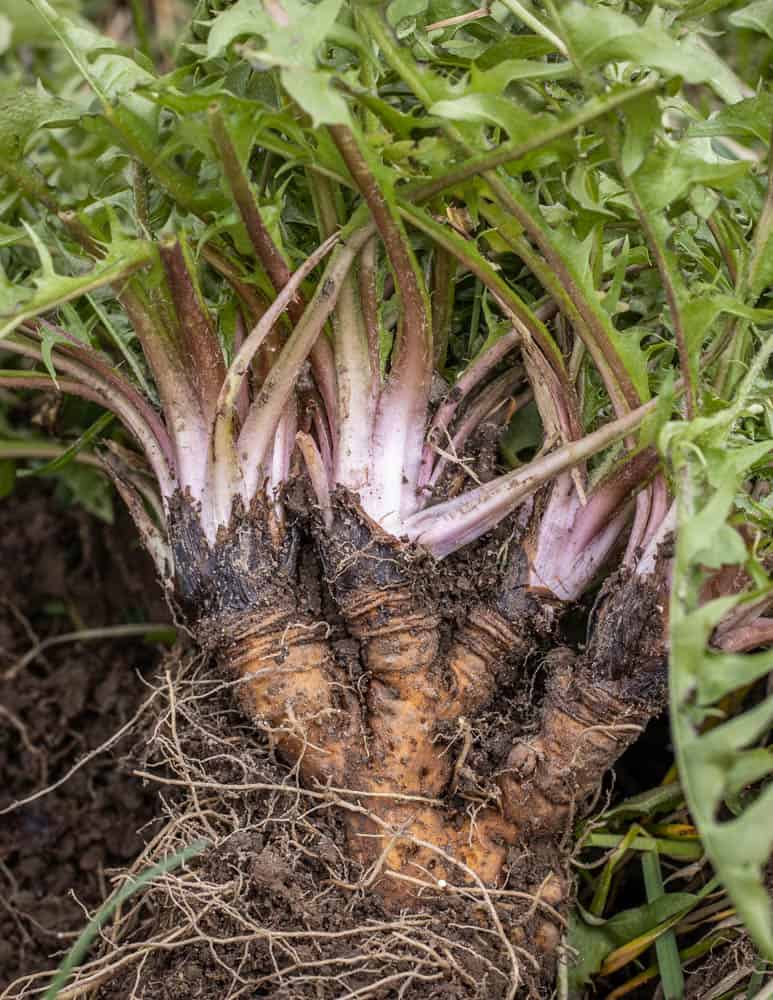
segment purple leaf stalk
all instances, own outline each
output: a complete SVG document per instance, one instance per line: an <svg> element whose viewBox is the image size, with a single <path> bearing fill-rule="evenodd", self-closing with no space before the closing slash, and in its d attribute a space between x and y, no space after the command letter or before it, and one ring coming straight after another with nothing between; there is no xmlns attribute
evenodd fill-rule
<svg viewBox="0 0 773 1000"><path fill-rule="evenodd" d="M198 282L196 263L184 241L165 241L156 248L165 289L148 294L137 276L118 292L142 347L156 386L161 412L100 353L46 320L29 320L5 341L6 348L39 364L45 362L44 337L54 335L50 359L61 374L61 389L100 403L119 417L145 454L145 472L128 469L126 455L111 454L105 463L166 580L173 576L171 550L165 528L178 495L194 506L203 538L214 548L236 514L263 503L280 537L286 523L282 496L289 482L304 468L326 527L333 524L333 496L340 490L356 497L363 515L389 536L422 546L440 560L496 527L528 498L553 484L529 544L529 586L574 601L594 582L613 550L622 547L632 521L623 563L633 569L663 524L669 501L653 450L632 451L586 495L584 466L593 455L631 436L656 403L628 407L611 422L581 437L573 385L543 323L555 310L551 302L532 313L485 262L435 224L404 213L393 192L381 185L366 142L352 129L339 125L329 130L363 202L342 228L326 181L314 181L320 229L328 235L292 274L271 238L218 110L210 118L225 174L256 255L277 295L250 328L241 323L232 359L227 361ZM512 328L472 362L436 407L429 401L435 353L429 296L404 225L406 220L424 228L442 252L484 279ZM527 465L459 493L448 474L469 469L460 454L484 422L504 420L534 398L546 432L545 448ZM391 270L400 307L393 348L386 362L381 356L375 276L380 246ZM309 297L305 288L318 267L324 268Z"/></svg>

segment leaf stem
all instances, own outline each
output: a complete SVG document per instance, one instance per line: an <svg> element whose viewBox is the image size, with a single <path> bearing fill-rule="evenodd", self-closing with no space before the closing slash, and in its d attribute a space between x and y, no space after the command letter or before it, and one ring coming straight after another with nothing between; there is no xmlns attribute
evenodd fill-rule
<svg viewBox="0 0 773 1000"><path fill-rule="evenodd" d="M339 234L333 234L311 254L296 271L260 320L240 346L222 381L214 410L215 416L208 453L210 465L209 479L213 486L217 522L223 524L228 523L234 498L241 494L241 484L247 485L248 471L240 468L240 461L237 455L234 430L239 395L253 359L265 340L271 333L282 314L288 307L302 282L339 240ZM265 450L260 453L240 448L246 457L242 460L244 465L259 467L266 457ZM253 494L247 491L242 498L249 501Z"/></svg>
<svg viewBox="0 0 773 1000"><path fill-rule="evenodd" d="M250 466L244 470L246 495L254 495L257 489L259 473L259 463L267 453L277 422L286 402L293 390L299 373L309 353L335 306L343 280L364 243L373 235L374 226L364 222L367 212L358 210L341 233L340 239L310 301L279 356L268 378L257 394L250 408L238 441L238 450L250 455Z"/></svg>
<svg viewBox="0 0 773 1000"><path fill-rule="evenodd" d="M243 168L229 133L222 111L217 105L213 105L209 112L212 133L230 189L258 259L265 270L274 289L278 292L288 283L291 272L264 223L248 177ZM332 350L326 339L320 338L314 345L311 359L315 378L324 401L331 427L335 428L336 400L334 361ZM288 307L288 313L293 323L299 322L304 312L305 302L299 289Z"/></svg>
<svg viewBox="0 0 773 1000"><path fill-rule="evenodd" d="M517 0L500 0L508 9L512 13L537 34L549 41L565 58L568 54L567 48L561 39L538 19L531 11Z"/></svg>
<svg viewBox="0 0 773 1000"><path fill-rule="evenodd" d="M572 441L518 469L497 478L456 498L427 509L411 517L404 526L409 538L430 549L437 558L441 558L480 537L544 484L630 434L656 409L658 399L653 399L577 441Z"/></svg>
<svg viewBox="0 0 773 1000"><path fill-rule="evenodd" d="M632 100L640 98L645 93L659 89L660 84L650 84L635 88L631 88L605 98L595 98L590 100L577 112L523 141L502 143L488 153L466 156L458 167L429 181L415 182L402 186L398 191L402 198L418 203L429 199L442 191L510 163L517 161L571 133Z"/></svg>

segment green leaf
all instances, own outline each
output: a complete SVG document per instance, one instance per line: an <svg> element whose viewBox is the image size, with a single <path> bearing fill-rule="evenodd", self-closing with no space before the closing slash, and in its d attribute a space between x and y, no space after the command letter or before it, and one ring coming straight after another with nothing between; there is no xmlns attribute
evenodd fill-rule
<svg viewBox="0 0 773 1000"><path fill-rule="evenodd" d="M102 472L92 467L73 463L60 470L57 474L58 481L69 495L67 499L80 505L89 513L108 524L112 524L114 519L113 499L114 495L113 486Z"/></svg>
<svg viewBox="0 0 773 1000"><path fill-rule="evenodd" d="M715 113L706 121L693 123L688 130L688 137L705 137L724 136L745 139L752 138L766 143L770 140L771 126L773 119L773 92L766 90L754 96L722 109Z"/></svg>
<svg viewBox="0 0 773 1000"><path fill-rule="evenodd" d="M515 81L544 79L553 80L569 78L577 73L570 62L557 64L523 59L505 60L492 68L481 69L477 64L472 64L470 80L470 89L476 93L483 94L502 95L509 84Z"/></svg>
<svg viewBox="0 0 773 1000"><path fill-rule="evenodd" d="M730 23L737 27L745 28L765 34L773 40L773 0L756 0L743 8L732 13L729 18Z"/></svg>
<svg viewBox="0 0 773 1000"><path fill-rule="evenodd" d="M457 121L481 122L498 126L506 131L512 141L523 141L534 132L535 128L540 128L549 124L549 120L532 114L506 98L485 94L469 94L460 98L440 101L432 105L429 110L431 114Z"/></svg>
<svg viewBox="0 0 773 1000"><path fill-rule="evenodd" d="M9 35L9 42L15 46L22 44L47 45L56 37L49 25L31 6L28 0L4 0L0 22L5 22ZM81 5L78 0L54 0L52 6L60 12L73 18L79 13Z"/></svg>
<svg viewBox="0 0 773 1000"><path fill-rule="evenodd" d="M651 93L627 104L625 109L626 129L621 154L623 171L630 176L636 172L643 162L652 144L661 120L661 112L658 95Z"/></svg>
<svg viewBox="0 0 773 1000"><path fill-rule="evenodd" d="M284 15L281 23L269 14L269 7L260 0L237 0L236 4L214 19L207 41L207 53L210 59L221 55L237 37L263 38L263 43L254 50L266 64L290 67L316 68L316 52L332 29L342 4L342 0L321 0L317 4L305 3L300 0L283 0L281 9Z"/></svg>
<svg viewBox="0 0 773 1000"><path fill-rule="evenodd" d="M669 893L661 896L656 900L635 908L622 911L607 921L591 924L585 921L577 912L571 917L568 944L577 952L578 962L570 967L570 986L579 991L601 967L604 960L611 952L663 924L676 915L686 915L700 900L700 896L687 893Z"/></svg>
<svg viewBox="0 0 773 1000"><path fill-rule="evenodd" d="M728 523L736 496L747 473L773 449L772 440L738 444L731 435L757 393L766 398L768 387L762 376L773 350L773 338L768 334L728 407L686 423L665 428L661 438L672 461L678 501L676 547L669 613L671 717L678 767L689 808L709 858L761 953L768 959L773 958L773 907L763 879L763 869L773 849L773 787L769 784L754 797L754 784L771 774L771 755L754 744L767 740L773 720L773 697L769 697L711 729L703 726L708 716L716 716L715 701L763 676L772 665L768 654L726 656L707 648L711 633L726 612L737 605L740 598L731 596L703 603L702 587L706 564L745 563L748 557L743 537ZM725 820L721 809L726 799L739 811L733 820ZM745 787L750 795L739 797Z"/></svg>
<svg viewBox="0 0 773 1000"><path fill-rule="evenodd" d="M42 274L33 280L37 289L33 291L27 287L17 287L13 289L11 302L4 296L0 298L0 338L5 337L25 321L95 289L119 281L150 261L153 250L146 241L119 238L113 241L105 255L85 274L74 277L56 274L49 251L32 228L27 227L39 254Z"/></svg>
<svg viewBox="0 0 773 1000"><path fill-rule="evenodd" d="M118 890L100 908L81 933L60 965L45 994L44 1000L55 1000L66 984L72 972L87 955L92 943L114 912L152 880L173 870L199 854L209 846L208 841L198 840L187 847L167 857L134 877L128 878Z"/></svg>
<svg viewBox="0 0 773 1000"><path fill-rule="evenodd" d="M387 9L387 20L392 27L396 27L402 21L407 18L415 17L425 12L429 5L429 0L392 0Z"/></svg>
<svg viewBox="0 0 773 1000"><path fill-rule="evenodd" d="M260 70L275 66L280 67L282 84L289 94L312 118L315 127L324 124L347 124L350 120L346 103L342 95L333 89L333 75L317 67L317 50L335 29L335 23L343 0L323 0L315 4L304 3L299 0L284 0L282 7L283 15L281 24L269 12L269 8L259 0L239 0L236 4L214 19L208 38L207 52L210 59L221 55L236 38L243 37L261 39L245 53L251 64Z"/></svg>
<svg viewBox="0 0 773 1000"><path fill-rule="evenodd" d="M660 70L667 75L683 77L688 83L707 83L724 99L730 102L740 100L744 95L735 77L716 54L699 44L696 38L688 37L677 41L661 28L648 23L640 27L632 18L601 5L592 6L572 0L561 14L575 57L587 67L602 65L609 62L626 61Z"/></svg>
<svg viewBox="0 0 773 1000"><path fill-rule="evenodd" d="M624 817L631 817L652 816L662 812L667 812L674 808L682 797L681 785L677 782L660 785L652 789L629 798L603 813L604 820L608 822L613 819Z"/></svg>
<svg viewBox="0 0 773 1000"><path fill-rule="evenodd" d="M10 48L13 31L13 25L6 15L0 13L0 55L4 53Z"/></svg>
<svg viewBox="0 0 773 1000"><path fill-rule="evenodd" d="M154 77L150 72L142 67L130 56L122 52L115 41L94 31L91 27L72 20L57 10L46 0L30 0L36 10L58 37L82 75L103 103L109 106L121 96L131 93L140 85L153 83ZM154 108L152 102L142 101L142 106L151 113Z"/></svg>
<svg viewBox="0 0 773 1000"><path fill-rule="evenodd" d="M661 982L665 1000L682 1000L684 993L684 980L675 932L671 928L659 936L655 943L656 954L661 975ZM663 897L664 889L660 862L656 853L642 855L642 867L648 902L653 902Z"/></svg>
<svg viewBox="0 0 773 1000"><path fill-rule="evenodd" d="M95 439L115 421L115 415L109 412L105 412L69 447L62 452L62 454L51 460L41 467L34 468L20 473L20 477L48 475L59 472L71 463L81 451Z"/></svg>
<svg viewBox="0 0 773 1000"><path fill-rule="evenodd" d="M347 104L342 94L334 89L332 74L322 71L297 68L292 70L282 70L281 77L283 86L290 95L311 117L315 128L323 125L350 124L350 117Z"/></svg>
<svg viewBox="0 0 773 1000"><path fill-rule="evenodd" d="M651 212L658 212L686 193L694 184L702 184L720 189L736 184L740 178L750 171L752 165L746 161L734 161L722 160L708 148L697 145L708 140L688 140L673 147L656 149L649 154L636 172L636 188L647 210Z"/></svg>

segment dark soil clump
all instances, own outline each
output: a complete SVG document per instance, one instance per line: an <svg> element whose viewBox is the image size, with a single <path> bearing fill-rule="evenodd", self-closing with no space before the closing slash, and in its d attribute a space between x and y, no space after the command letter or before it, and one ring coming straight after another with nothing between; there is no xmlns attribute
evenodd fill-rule
<svg viewBox="0 0 773 1000"><path fill-rule="evenodd" d="M138 639L76 642L51 647L21 669L14 670L19 658L43 639L64 633L142 620L164 621L169 618L150 566L121 510L114 526L103 525L79 510L65 509L36 484L30 489L20 488L0 505L0 809L5 809L62 779L74 765L114 736L135 714L150 692L145 682L158 660L157 648ZM93 911L111 890L113 870L130 865L152 833L158 808L156 792L133 777L125 756L132 748L132 734L125 735L108 750L96 755L58 788L0 815L0 988L8 998L19 994L24 984L8 987L15 979L54 967L84 924L86 911Z"/></svg>

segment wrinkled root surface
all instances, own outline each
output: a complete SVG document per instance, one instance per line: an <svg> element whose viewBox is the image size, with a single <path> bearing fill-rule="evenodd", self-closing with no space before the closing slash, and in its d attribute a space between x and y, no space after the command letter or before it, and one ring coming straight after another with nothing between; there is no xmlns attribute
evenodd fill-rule
<svg viewBox="0 0 773 1000"><path fill-rule="evenodd" d="M595 602L589 645L575 648L561 632L561 609L550 596L525 590L518 582L518 552L504 577L451 564L433 565L378 533L354 508L341 505L333 531L308 536L297 545L270 552L261 523L246 517L211 551L196 533L195 519L179 518L176 554L180 606L204 652L167 671L165 707L149 735L143 774L163 791L169 824L141 861L146 864L205 837L210 846L199 858L159 879L116 925L109 941L81 972L79 990L93 983L99 997L454 997L544 996L551 992L572 891L568 866L573 821L600 787L604 774L661 704L663 655L658 593L637 579L613 579ZM466 588L449 586L472 572Z"/></svg>

